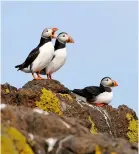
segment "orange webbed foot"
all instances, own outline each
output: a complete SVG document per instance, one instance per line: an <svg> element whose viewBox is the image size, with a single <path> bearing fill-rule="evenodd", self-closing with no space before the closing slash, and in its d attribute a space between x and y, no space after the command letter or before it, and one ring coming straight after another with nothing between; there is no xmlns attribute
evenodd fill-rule
<svg viewBox="0 0 139 154"><path fill-rule="evenodd" d="M39 77L37 78L34 79L36 80L43 80L43 78Z"/></svg>
<svg viewBox="0 0 139 154"><path fill-rule="evenodd" d="M106 105L103 103L95 103L97 104L95 105L100 107Z"/></svg>
<svg viewBox="0 0 139 154"><path fill-rule="evenodd" d="M37 72L36 73L38 77L38 78L35 79L37 80L41 80L45 79L41 77L39 73L41 73L39 71Z"/></svg>

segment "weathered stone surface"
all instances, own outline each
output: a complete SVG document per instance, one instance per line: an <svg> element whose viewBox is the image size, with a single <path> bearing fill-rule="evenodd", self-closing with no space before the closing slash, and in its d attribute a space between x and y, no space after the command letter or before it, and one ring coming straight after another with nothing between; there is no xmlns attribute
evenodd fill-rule
<svg viewBox="0 0 139 154"><path fill-rule="evenodd" d="M9 140L12 140L13 144L14 145L10 145L9 150L12 154L12 146L16 146L16 150L19 154L20 149L23 154L28 151L28 154L33 154L31 153L40 154L44 154L48 153L55 154L109 154L137 154L138 148L136 144L132 144L128 141L123 139L115 139L105 134L90 134L89 130L80 124L78 122L76 119L70 118L63 116L61 117L53 113L44 112L43 110L38 110L24 107L24 106L17 107L1 104L2 124L2 138L3 154L6 148L5 149L6 144L4 141L5 135L9 135L9 137L14 136ZM11 153L6 153L9 154Z"/></svg>
<svg viewBox="0 0 139 154"><path fill-rule="evenodd" d="M68 88L64 87L64 85L61 85L59 81L55 80L43 79L45 80L36 80L30 81L23 86L23 88L31 89L37 91L35 90L40 91L44 86L45 88L57 93L66 93L66 94L70 92Z"/></svg>
<svg viewBox="0 0 139 154"><path fill-rule="evenodd" d="M55 80L32 80L25 84L22 88L18 89L8 84L1 85L1 99L2 103L13 106L7 107L2 112L2 122L4 127L8 127L12 126L21 132L27 138L29 132L35 136L35 147L34 145L34 141L29 144L35 153L39 153L37 149L41 149L41 154L46 153L49 146L44 142L45 138L58 138L54 148L50 153L55 153L59 149L58 147L62 145L60 153L75 154L73 153L88 154L95 153L95 149L99 151L102 150L104 154L108 153L115 154L110 152L115 152L123 154L125 149L126 150L125 154L131 153L132 154L136 153L137 149L136 145L131 144L127 141L123 139L130 140L130 142L138 142L138 118L133 110L124 105L120 106L116 109L109 105L102 107L97 107L90 104L76 101L75 96L71 93L69 89L65 87ZM48 116L46 112L43 114L39 114L33 111L34 108L38 108L46 111L50 113ZM96 147L97 144L100 147ZM124 138L122 139L117 139L119 138ZM102 135L102 133L106 135Z"/></svg>

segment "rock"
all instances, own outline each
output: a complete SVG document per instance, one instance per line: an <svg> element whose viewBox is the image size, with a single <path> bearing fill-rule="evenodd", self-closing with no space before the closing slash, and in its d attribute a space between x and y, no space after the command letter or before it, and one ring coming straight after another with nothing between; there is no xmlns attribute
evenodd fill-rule
<svg viewBox="0 0 139 154"><path fill-rule="evenodd" d="M55 80L32 80L25 84L22 88L18 89L8 84L1 85L1 97L2 103L9 105L13 105L6 108L6 112L3 112L2 122L4 123L4 127L8 128L7 127L7 122L10 118L10 126L14 127L27 137L30 133L36 136L35 145L30 147L34 150L33 151L40 148L42 153L46 153L44 145L49 152L49 146L44 143L44 138L56 138L57 142L55 144L54 150L50 153L55 153L60 145L61 141L63 146L59 149L64 149L59 153L93 153L95 149L99 149L98 151L102 150L106 154L105 151L110 152L116 151L119 154L123 152L124 153L124 147L134 154L137 150L136 144L134 145L129 143L127 140L134 143L138 142L138 118L133 110L124 105L119 106L117 109L109 105L101 107L97 107L92 105L88 103L80 102L76 101L75 96L71 93L69 89L65 87ZM33 112L33 109L43 109L37 111L42 113L44 114L37 114ZM55 139L50 140L50 142L54 143ZM111 146L115 143L115 147ZM22 125L19 124L22 120ZM120 151L120 146L123 149ZM104 142L106 142L106 148L104 143ZM110 141L110 144L106 141Z"/></svg>
<svg viewBox="0 0 139 154"><path fill-rule="evenodd" d="M44 154L48 153L55 154L87 154L91 153L98 154L137 154L138 150L137 144L132 144L128 141L120 138L116 139L112 138L106 134L90 134L89 130L80 124L76 119L63 116L61 117L56 114L47 112L39 109L33 109L22 106L16 107L18 106L13 106L1 104L2 126L2 152L8 151L7 154L16 153L20 153L21 150L23 154L24 153L33 154L33 153L38 154Z"/></svg>
<svg viewBox="0 0 139 154"><path fill-rule="evenodd" d="M3 85L1 85L1 103L11 104L16 102L16 96L17 88L14 87L7 83Z"/></svg>
<svg viewBox="0 0 139 154"><path fill-rule="evenodd" d="M60 82L56 80L52 80L47 79L43 80L34 80L30 81L23 86L23 88L27 89L31 89L37 91L39 91L43 88L45 88L57 93L66 93L66 94L70 92L69 89L60 84Z"/></svg>

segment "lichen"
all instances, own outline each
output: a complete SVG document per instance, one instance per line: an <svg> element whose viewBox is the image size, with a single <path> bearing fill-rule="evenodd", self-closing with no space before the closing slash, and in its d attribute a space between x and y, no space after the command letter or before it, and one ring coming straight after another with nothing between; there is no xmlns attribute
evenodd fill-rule
<svg viewBox="0 0 139 154"><path fill-rule="evenodd" d="M97 127L96 129L95 125L90 116L89 115L88 119L91 123L91 124L90 132L93 134L97 134L98 132Z"/></svg>
<svg viewBox="0 0 139 154"><path fill-rule="evenodd" d="M5 89L6 94L9 94L10 92L8 88Z"/></svg>
<svg viewBox="0 0 139 154"><path fill-rule="evenodd" d="M58 94L61 95L61 96L66 98L72 102L73 100L73 98L68 94L60 94L62 93Z"/></svg>
<svg viewBox="0 0 139 154"><path fill-rule="evenodd" d="M128 130L129 130L127 133L127 135L129 139L130 142L138 142L138 120L135 120L133 116L131 114L127 113L126 117L129 122Z"/></svg>
<svg viewBox="0 0 139 154"><path fill-rule="evenodd" d="M62 113L59 100L54 94L54 93L49 90L48 90L44 88L40 91L42 91L42 94L40 98L40 99L41 100L36 102L36 106L41 109L49 112L54 112L60 115L62 115Z"/></svg>
<svg viewBox="0 0 139 154"><path fill-rule="evenodd" d="M2 127L1 142L1 150L2 154L34 154L32 150L28 144L27 145L26 139L17 129L13 127L8 127L8 126L6 127Z"/></svg>
<svg viewBox="0 0 139 154"><path fill-rule="evenodd" d="M101 148L97 145L96 144L95 150L95 154L103 154L101 152Z"/></svg>

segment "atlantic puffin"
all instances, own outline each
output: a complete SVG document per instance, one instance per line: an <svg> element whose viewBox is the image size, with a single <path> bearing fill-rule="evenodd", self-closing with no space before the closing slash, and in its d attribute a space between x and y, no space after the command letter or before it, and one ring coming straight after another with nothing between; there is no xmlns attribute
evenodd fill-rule
<svg viewBox="0 0 139 154"><path fill-rule="evenodd" d="M91 104L95 104L97 106L103 106L110 103L112 100L113 96L112 87L114 87L118 86L117 82L114 80L113 80L109 77L104 77L101 81L99 87L95 86L89 86L82 89L76 89L72 90L72 93L75 94L76 98L78 98L78 96L81 100L85 101L84 100L93 103Z"/></svg>
<svg viewBox="0 0 139 154"><path fill-rule="evenodd" d="M41 70L45 68L50 62L52 59L54 55L54 46L52 42L52 38L56 38L55 33L58 29L59 28L45 28L42 33L41 37L40 42L37 47L32 50L29 54L25 61L21 64L14 67L19 69L17 70L20 70L26 73L32 73L33 78L37 80L42 79L39 74ZM34 75L34 73L36 73L38 77L36 78Z"/></svg>
<svg viewBox="0 0 139 154"><path fill-rule="evenodd" d="M66 43L74 43L74 41L70 35L69 35L65 32L61 32L57 37L55 42L55 46L54 47L55 53L51 61L47 67L40 72L40 74L44 75L47 74L47 78L50 79L52 78L52 73L56 72L58 70L65 64L67 56Z"/></svg>

